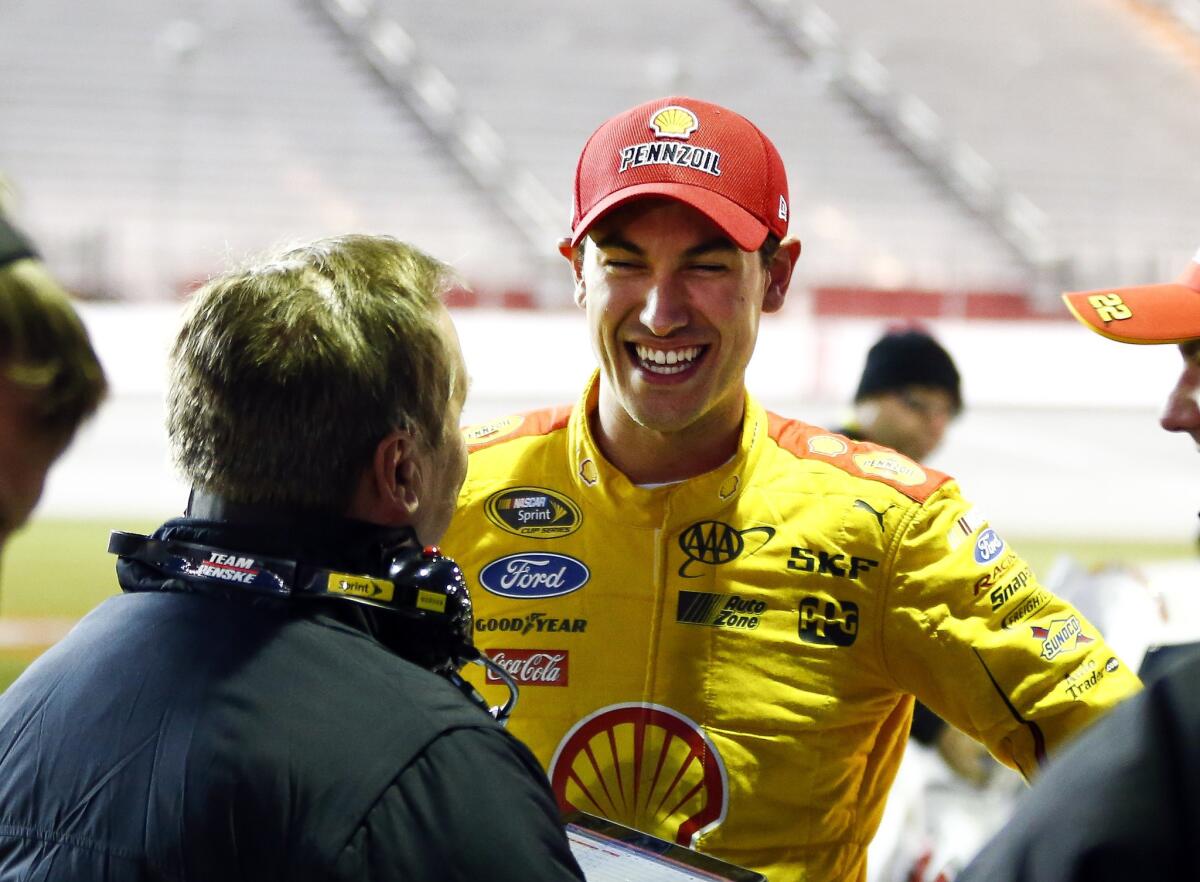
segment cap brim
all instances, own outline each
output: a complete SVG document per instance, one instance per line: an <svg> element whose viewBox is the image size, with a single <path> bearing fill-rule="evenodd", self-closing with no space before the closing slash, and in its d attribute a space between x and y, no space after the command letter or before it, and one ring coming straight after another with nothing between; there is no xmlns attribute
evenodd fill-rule
<svg viewBox="0 0 1200 882"><path fill-rule="evenodd" d="M1158 344L1181 343L1200 338L1200 290L1178 283L1063 293L1062 297L1068 308L1079 321L1097 333L1116 341L1135 344Z"/></svg>
<svg viewBox="0 0 1200 882"><path fill-rule="evenodd" d="M573 230L571 244L577 246L595 222L617 208L637 199L655 196L667 197L686 203L704 214L726 233L739 248L746 251L757 251L767 239L768 227L744 209L725 197L706 189L692 185L672 182L656 182L635 185L616 191L599 202L582 218Z"/></svg>

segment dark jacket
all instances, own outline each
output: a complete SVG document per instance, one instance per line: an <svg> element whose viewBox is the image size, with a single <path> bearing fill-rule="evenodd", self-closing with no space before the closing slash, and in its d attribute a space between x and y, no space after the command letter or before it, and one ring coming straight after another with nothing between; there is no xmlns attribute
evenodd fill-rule
<svg viewBox="0 0 1200 882"><path fill-rule="evenodd" d="M0 696L0 881L20 880L159 880L555 880L583 879L568 847L545 776L529 752L444 679L405 661L379 642L377 613L344 601L308 602L256 599L233 588L225 595L148 591L124 594L104 602ZM368 526L340 521L281 531L181 520L167 523L155 536L307 560L361 573ZM122 588L151 588L160 576L140 563L121 563Z"/></svg>
<svg viewBox="0 0 1200 882"><path fill-rule="evenodd" d="M958 878L959 882L1124 882L1128 880L1200 880L1200 855L1195 844L1200 831L1200 652L1195 653L1098 721L1051 761L1042 775L1018 803L1011 819Z"/></svg>

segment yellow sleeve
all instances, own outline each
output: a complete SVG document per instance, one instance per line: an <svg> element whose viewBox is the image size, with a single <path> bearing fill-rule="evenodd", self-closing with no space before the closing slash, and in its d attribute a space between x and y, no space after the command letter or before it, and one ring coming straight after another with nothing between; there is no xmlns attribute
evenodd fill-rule
<svg viewBox="0 0 1200 882"><path fill-rule="evenodd" d="M998 760L1030 777L1048 754L1142 685L1135 674L1111 649L1097 629L1074 608L1048 590L1006 540L963 499L955 482L948 482L909 513L889 551L892 572L881 649L885 668L903 690L910 692L952 724L984 743Z"/></svg>

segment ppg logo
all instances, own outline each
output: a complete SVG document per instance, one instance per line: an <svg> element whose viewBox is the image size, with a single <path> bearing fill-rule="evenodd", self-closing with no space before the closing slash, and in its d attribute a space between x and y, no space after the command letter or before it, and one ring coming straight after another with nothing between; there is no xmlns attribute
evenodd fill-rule
<svg viewBox="0 0 1200 882"><path fill-rule="evenodd" d="M985 565L996 559L1004 551L1005 543L993 528L987 528L979 537L976 542L974 552L974 560L981 565Z"/></svg>
<svg viewBox="0 0 1200 882"><path fill-rule="evenodd" d="M809 595L801 600L799 606L799 636L802 641L813 644L847 647L853 644L857 637L859 622L858 604L848 601L827 600Z"/></svg>

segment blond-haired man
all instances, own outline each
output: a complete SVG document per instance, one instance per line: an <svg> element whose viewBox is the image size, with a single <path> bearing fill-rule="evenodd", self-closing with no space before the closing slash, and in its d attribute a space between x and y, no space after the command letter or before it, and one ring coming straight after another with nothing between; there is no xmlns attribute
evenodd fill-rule
<svg viewBox="0 0 1200 882"><path fill-rule="evenodd" d="M455 330L440 297L449 282L448 268L405 243L378 237L350 236L306 245L216 277L195 294L171 353L168 429L177 463L194 488L185 517L168 521L150 537L117 533L111 541L123 594L102 604L0 696L0 880L51 879L92 880L580 880L546 782L531 754L463 693L455 671L472 657L470 601L457 566L432 549L447 525L465 468L465 450L457 429L467 382Z"/></svg>

